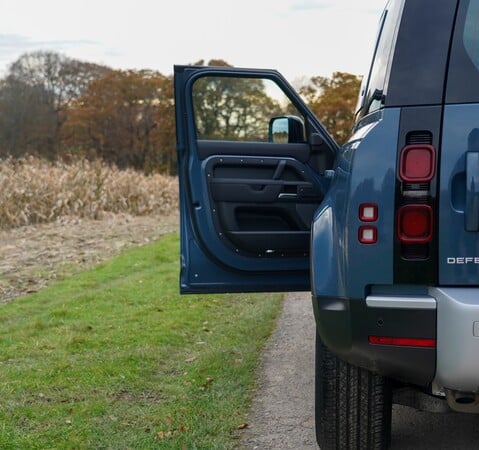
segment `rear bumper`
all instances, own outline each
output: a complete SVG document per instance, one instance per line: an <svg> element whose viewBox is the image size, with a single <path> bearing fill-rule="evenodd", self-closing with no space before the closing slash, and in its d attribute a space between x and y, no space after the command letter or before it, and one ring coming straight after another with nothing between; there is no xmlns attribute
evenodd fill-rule
<svg viewBox="0 0 479 450"><path fill-rule="evenodd" d="M436 348L370 344L370 337L410 338L432 340L436 340L436 300L426 295L416 296L376 295L363 299L344 299L317 297L312 300L319 335L325 344L342 359L354 365L359 366L388 377L426 387L434 379L436 362Z"/></svg>
<svg viewBox="0 0 479 450"><path fill-rule="evenodd" d="M436 390L451 390L463 392L479 393L479 288L424 288L424 295L384 295L375 293L365 299L344 299L317 297L312 300L319 334L326 345L340 357L350 363L398 380L426 387L434 384ZM371 343L370 336L414 339L435 342L435 346L427 348L423 347Z"/></svg>
<svg viewBox="0 0 479 450"><path fill-rule="evenodd" d="M437 300L437 365L434 383L441 387L458 391L479 393L479 288L430 288L429 293Z"/></svg>

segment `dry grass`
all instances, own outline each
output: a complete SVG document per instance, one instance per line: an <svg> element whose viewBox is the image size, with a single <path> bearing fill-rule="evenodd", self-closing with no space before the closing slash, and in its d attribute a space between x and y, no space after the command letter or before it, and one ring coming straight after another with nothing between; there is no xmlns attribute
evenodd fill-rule
<svg viewBox="0 0 479 450"><path fill-rule="evenodd" d="M106 213L127 213L133 215L155 215L168 214L177 209L178 205L177 178L155 174L147 176L132 170L118 170L99 161L91 162L84 160L69 164L60 162L52 163L37 158L30 157L17 160L12 159L0 160L0 229L7 229L25 225L52 222L62 217L69 216L94 219L100 219Z"/></svg>

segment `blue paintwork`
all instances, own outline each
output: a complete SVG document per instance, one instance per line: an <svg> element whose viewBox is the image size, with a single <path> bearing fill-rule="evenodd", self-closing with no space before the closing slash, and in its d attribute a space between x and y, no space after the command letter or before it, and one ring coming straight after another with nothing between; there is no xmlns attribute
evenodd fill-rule
<svg viewBox="0 0 479 450"><path fill-rule="evenodd" d="M207 172L208 159L202 160L198 157L191 93L192 83L204 74L215 75L233 74L237 76L254 76L273 79L287 94L296 99L296 104L304 104L284 78L275 71L269 70L239 69L224 68L176 67L175 72L175 97L177 132L178 167L180 185L181 259L180 288L183 293L192 292L278 291L310 290L309 256L281 258L264 255L253 258L235 251L225 244L222 236L215 231L212 206L208 195ZM319 130L334 150L338 148L312 114L309 119L314 129ZM320 190L324 190L325 180L304 164L304 169L314 181Z"/></svg>
<svg viewBox="0 0 479 450"><path fill-rule="evenodd" d="M394 198L397 141L400 110L392 109L377 112L363 119L364 126L360 126L346 145L341 148L331 185L313 220L311 243L311 257L270 258L266 256L253 258L235 252L225 244L215 230L207 185L207 169L208 159L202 160L198 157L191 99L187 95L195 79L207 72L211 73L216 70L195 68L176 73L176 95L181 214L181 292L284 291L311 289L314 296L364 298L367 285L391 285L393 281L393 260ZM371 245L360 244L358 240L359 227L366 224L359 222L358 212L360 203L376 203L379 207L379 217L375 224L378 230L378 243ZM287 91L290 87L276 72L233 69L221 69L220 73L227 71L237 74L264 76L272 78ZM305 165L305 169L320 187L325 187L325 181Z"/></svg>
<svg viewBox="0 0 479 450"><path fill-rule="evenodd" d="M474 163L477 159L474 154L479 151L479 105L474 104L466 105L446 105L444 113L443 132L441 153L440 176L439 243L439 285L479 285L479 240L473 226L478 219L473 215L479 210L473 203L478 198L474 194L476 187L470 182L479 177L479 165Z"/></svg>
<svg viewBox="0 0 479 450"><path fill-rule="evenodd" d="M389 285L393 283L393 255L394 199L397 139L400 110L396 109L388 109L376 114L376 120L357 131L342 149L332 185L313 221L311 263L313 296L352 298L365 298L365 288L370 284ZM359 221L358 212L360 203L376 203L379 207L379 218L374 224L378 230L378 243L370 245L361 244L358 240L358 228L366 224Z"/></svg>

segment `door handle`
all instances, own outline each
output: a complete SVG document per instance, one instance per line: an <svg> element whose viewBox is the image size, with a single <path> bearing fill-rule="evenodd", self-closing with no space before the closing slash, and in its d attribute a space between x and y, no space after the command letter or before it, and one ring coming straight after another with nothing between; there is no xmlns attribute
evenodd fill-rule
<svg viewBox="0 0 479 450"><path fill-rule="evenodd" d="M466 194L465 217L465 227L466 231L479 231L479 152L466 152Z"/></svg>
<svg viewBox="0 0 479 450"><path fill-rule="evenodd" d="M278 199L294 199L298 198L298 194L294 193L281 193L278 195Z"/></svg>

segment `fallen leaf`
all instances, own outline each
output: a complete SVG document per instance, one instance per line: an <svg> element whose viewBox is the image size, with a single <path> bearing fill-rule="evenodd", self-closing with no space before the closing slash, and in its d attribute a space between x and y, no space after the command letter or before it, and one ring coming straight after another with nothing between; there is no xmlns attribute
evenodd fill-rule
<svg viewBox="0 0 479 450"><path fill-rule="evenodd" d="M157 433L155 439L160 441L165 439L171 437L171 431L168 431L166 432L161 431Z"/></svg>
<svg viewBox="0 0 479 450"><path fill-rule="evenodd" d="M239 425L238 425L237 429L240 430L246 429L248 426L248 424L247 423L243 423Z"/></svg>
<svg viewBox="0 0 479 450"><path fill-rule="evenodd" d="M207 377L205 382L204 384L200 386L200 390L204 391L205 390L211 385L214 380L212 377Z"/></svg>

